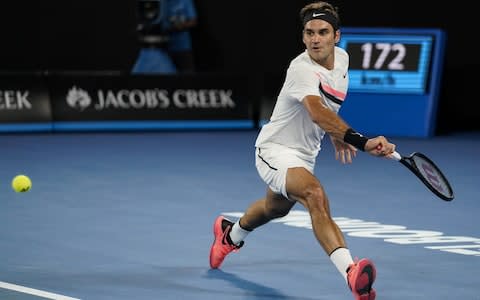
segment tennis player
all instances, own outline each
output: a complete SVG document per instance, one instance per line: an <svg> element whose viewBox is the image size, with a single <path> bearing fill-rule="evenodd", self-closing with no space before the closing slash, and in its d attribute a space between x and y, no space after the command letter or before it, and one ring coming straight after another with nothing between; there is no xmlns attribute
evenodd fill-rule
<svg viewBox="0 0 480 300"><path fill-rule="evenodd" d="M368 138L355 131L343 120L337 114L346 96L348 87L348 70L349 58L347 53L336 45L340 38L338 10L327 2L314 2L303 7L300 12L300 17L303 24L303 40L306 50L292 60L287 71L286 78L278 97L270 120L261 130L256 140L256 167L260 176L268 186L266 196L250 205L241 218L234 223L220 215L214 222L214 240L210 253L210 268L219 268L227 255L238 250L243 246L245 238L256 228L276 218L285 216L298 201L308 210L311 217L313 232L319 243L345 280L355 299L374 300L377 292L372 288L376 275L376 268L370 259L362 259L354 261L341 231L332 218L329 206L329 200L320 182L313 173L316 159L324 136L328 134L334 146L336 159L343 163L351 163L359 149L375 156L382 157L392 154L396 147L383 136ZM348 182L338 182L343 185L348 186Z"/></svg>

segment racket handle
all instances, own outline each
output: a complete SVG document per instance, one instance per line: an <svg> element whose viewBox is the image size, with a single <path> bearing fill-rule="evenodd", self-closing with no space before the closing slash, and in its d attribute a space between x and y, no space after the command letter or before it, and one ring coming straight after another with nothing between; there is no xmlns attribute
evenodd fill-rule
<svg viewBox="0 0 480 300"><path fill-rule="evenodd" d="M389 158L393 159L397 161L400 161L402 157L401 156L398 152L394 151L390 156L389 154ZM377 150L380 150L382 146L381 144L380 144L376 146Z"/></svg>
<svg viewBox="0 0 480 300"><path fill-rule="evenodd" d="M402 157L401 156L398 152L394 151L390 156L391 158L397 161L400 161Z"/></svg>

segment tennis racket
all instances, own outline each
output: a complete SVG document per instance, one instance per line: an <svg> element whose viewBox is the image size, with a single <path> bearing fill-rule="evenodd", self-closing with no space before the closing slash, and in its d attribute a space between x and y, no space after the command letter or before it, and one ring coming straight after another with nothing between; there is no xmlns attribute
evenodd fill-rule
<svg viewBox="0 0 480 300"><path fill-rule="evenodd" d="M450 201L454 199L454 195L453 190L449 182L445 176L432 160L422 153L416 152L413 153L408 156L403 156L396 151L391 154L391 158L399 162L405 166L421 180L432 192L445 201Z"/></svg>

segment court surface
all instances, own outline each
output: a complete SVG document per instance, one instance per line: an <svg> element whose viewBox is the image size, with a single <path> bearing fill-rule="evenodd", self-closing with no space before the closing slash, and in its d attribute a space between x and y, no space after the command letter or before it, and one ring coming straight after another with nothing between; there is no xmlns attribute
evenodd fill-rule
<svg viewBox="0 0 480 300"><path fill-rule="evenodd" d="M235 299L353 299L342 278L313 237L309 219L304 208L297 204L288 216L263 226L247 237L245 245L240 251L229 256L220 270L209 270L208 255L212 239L212 222L221 213L235 220L250 202L264 196L265 188L254 168L254 149L255 131L33 134L1 135L0 202L0 299L137 299ZM359 153L353 164L344 166L335 160L330 141L326 139L315 170L330 198L332 214L340 225L354 256L371 258L377 265L377 300L480 299L480 206L478 196L480 189L480 133L463 133L426 139L394 138L398 151L405 155L417 150L428 155L439 165L450 180L455 192L455 200L446 203L435 196L400 163ZM19 173L30 175L33 183L32 190L23 194L13 192L10 185L12 177Z"/></svg>

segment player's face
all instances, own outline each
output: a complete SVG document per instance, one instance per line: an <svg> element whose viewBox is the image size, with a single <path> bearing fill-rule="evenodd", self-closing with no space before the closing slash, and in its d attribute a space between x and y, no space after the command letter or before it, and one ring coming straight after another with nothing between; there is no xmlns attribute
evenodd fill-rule
<svg viewBox="0 0 480 300"><path fill-rule="evenodd" d="M307 22L304 27L303 34L303 41L311 58L319 64L329 69L333 68L334 58L334 48L339 39L339 30L336 35L332 25L324 20L314 19Z"/></svg>

